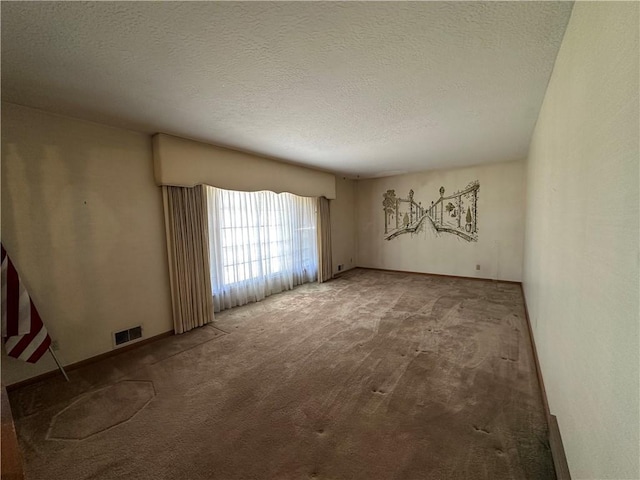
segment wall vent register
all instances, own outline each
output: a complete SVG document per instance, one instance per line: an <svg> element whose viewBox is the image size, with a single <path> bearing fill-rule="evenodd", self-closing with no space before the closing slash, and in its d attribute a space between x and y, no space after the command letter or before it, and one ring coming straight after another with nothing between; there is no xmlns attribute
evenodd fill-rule
<svg viewBox="0 0 640 480"><path fill-rule="evenodd" d="M114 347L118 347L124 344L136 341L142 339L142 326L136 326L131 328L113 333Z"/></svg>

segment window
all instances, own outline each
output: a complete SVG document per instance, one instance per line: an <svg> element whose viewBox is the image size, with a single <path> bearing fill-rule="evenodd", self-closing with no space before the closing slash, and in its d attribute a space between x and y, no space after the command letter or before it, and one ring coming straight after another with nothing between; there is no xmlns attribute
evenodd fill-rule
<svg viewBox="0 0 640 480"><path fill-rule="evenodd" d="M277 194L270 192L237 192L207 187L212 281L215 311L259 300L269 295L315 279L317 275L316 202L315 198L301 197L287 193Z"/></svg>

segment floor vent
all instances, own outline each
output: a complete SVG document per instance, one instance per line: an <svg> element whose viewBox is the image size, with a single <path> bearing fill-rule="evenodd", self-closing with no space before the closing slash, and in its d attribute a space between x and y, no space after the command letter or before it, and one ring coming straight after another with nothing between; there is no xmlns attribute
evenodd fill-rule
<svg viewBox="0 0 640 480"><path fill-rule="evenodd" d="M129 343L138 340L142 338L142 326L136 326L131 328L113 333L114 347L118 347L126 343Z"/></svg>

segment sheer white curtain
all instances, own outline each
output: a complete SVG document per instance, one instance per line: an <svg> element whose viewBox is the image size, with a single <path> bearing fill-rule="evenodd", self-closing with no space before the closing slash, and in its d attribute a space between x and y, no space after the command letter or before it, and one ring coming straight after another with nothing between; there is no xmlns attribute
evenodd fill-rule
<svg viewBox="0 0 640 480"><path fill-rule="evenodd" d="M270 295L316 279L318 270L316 223L317 216L315 199L286 193L276 194L272 192L237 192L207 186L207 197L211 266L211 280L215 312L261 299Z"/></svg>

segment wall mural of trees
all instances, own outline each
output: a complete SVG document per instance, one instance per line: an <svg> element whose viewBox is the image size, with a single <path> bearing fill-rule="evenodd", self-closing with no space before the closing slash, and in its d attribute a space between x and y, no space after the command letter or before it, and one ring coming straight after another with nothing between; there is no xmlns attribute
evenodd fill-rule
<svg viewBox="0 0 640 480"><path fill-rule="evenodd" d="M451 233L469 242L478 240L477 200L480 186L478 180L470 183L463 189L447 196L443 185L439 190L439 198L427 205L414 201L414 191L410 190L406 198L398 197L393 189L383 194L383 208L385 220L384 239L391 240L405 233L416 233L422 231L426 226L430 225L436 233Z"/></svg>

